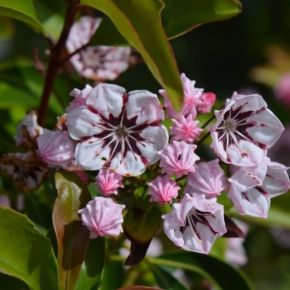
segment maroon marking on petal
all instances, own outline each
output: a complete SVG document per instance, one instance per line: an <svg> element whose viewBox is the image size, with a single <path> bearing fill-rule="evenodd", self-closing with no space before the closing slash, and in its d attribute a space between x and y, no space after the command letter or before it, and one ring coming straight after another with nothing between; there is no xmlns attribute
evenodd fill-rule
<svg viewBox="0 0 290 290"><path fill-rule="evenodd" d="M99 115L99 113L96 109L89 105L88 107L87 105L88 110L93 113Z"/></svg>
<svg viewBox="0 0 290 290"><path fill-rule="evenodd" d="M265 196L268 196L268 193L261 187L256 187L257 192L258 191Z"/></svg>
<svg viewBox="0 0 290 290"><path fill-rule="evenodd" d="M250 202L249 198L246 192L241 192L241 194L246 200Z"/></svg>

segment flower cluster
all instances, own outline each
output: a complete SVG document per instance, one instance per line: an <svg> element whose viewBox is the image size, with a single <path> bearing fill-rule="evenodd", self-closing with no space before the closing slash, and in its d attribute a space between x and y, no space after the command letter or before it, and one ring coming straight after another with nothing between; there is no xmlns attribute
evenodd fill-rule
<svg viewBox="0 0 290 290"><path fill-rule="evenodd" d="M75 88L70 95L74 98L66 109L65 114L59 117L55 130L49 130L39 127L33 118L25 121L18 131L26 135L17 137L18 143L30 143L33 138L34 153L46 168L74 171L87 184L94 181L98 194L79 212L81 221L89 230L92 238L103 236L116 236L123 232L123 215L131 210L127 195L140 187L145 190L148 206L167 209L167 213L162 214L164 232L174 244L186 250L202 253L209 253L216 239L225 235L228 231L223 204L218 202L220 195L227 195L238 213L259 217L266 218L269 210L271 198L288 191L290 183L286 167L279 163L271 161L267 155L268 149L277 141L284 129L280 121L268 108L262 97L258 95L245 95L234 93L221 109L214 112L215 121L203 128L199 127L200 115L211 111L216 99L215 94L195 87L195 83L182 74L181 79L183 86L183 103L181 111L177 112L171 104L166 91L160 90L164 105L162 105L157 95L146 90L137 90L128 92L122 87L112 84L100 83L93 87L88 85L81 90ZM211 146L216 156L213 160L201 160L199 153L201 142L210 136L212 140ZM171 128L166 128L163 122L166 117L171 119ZM93 171L88 176L86 171ZM132 193L132 200L137 197ZM92 22L92 27L98 26Z"/></svg>

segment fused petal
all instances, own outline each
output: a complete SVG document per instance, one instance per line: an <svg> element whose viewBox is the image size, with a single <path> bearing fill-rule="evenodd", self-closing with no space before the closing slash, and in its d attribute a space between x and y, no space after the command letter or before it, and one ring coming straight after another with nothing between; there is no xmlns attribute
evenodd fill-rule
<svg viewBox="0 0 290 290"><path fill-rule="evenodd" d="M186 250L202 253L209 253L213 244L217 237L222 236L227 231L225 226L224 217L223 206L217 203L215 199L206 199L204 195L192 195L186 194L178 204L174 204L171 212L163 216L164 222L164 230L169 239L178 246Z"/></svg>
<svg viewBox="0 0 290 290"><path fill-rule="evenodd" d="M187 181L187 185L184 191L190 194L204 194L207 198L216 197L226 188L227 184L224 172L219 165L219 161L220 160L216 159L208 162L201 162L196 165L194 173L189 174Z"/></svg>
<svg viewBox="0 0 290 290"><path fill-rule="evenodd" d="M111 198L100 197L96 197L88 203L85 208L79 210L80 215L82 223L87 227L90 232L90 237L93 239L98 237L109 236L117 236L123 231L122 226L123 219L122 212L125 207L126 206L115 203Z"/></svg>

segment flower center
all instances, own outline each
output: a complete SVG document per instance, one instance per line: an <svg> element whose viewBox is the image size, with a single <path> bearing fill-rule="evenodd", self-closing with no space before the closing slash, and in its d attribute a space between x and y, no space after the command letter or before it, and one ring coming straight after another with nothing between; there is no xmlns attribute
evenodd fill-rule
<svg viewBox="0 0 290 290"><path fill-rule="evenodd" d="M125 127L121 126L117 128L115 132L118 138L120 138L120 139L128 137L128 132L127 132Z"/></svg>
<svg viewBox="0 0 290 290"><path fill-rule="evenodd" d="M234 120L225 120L223 124L224 125L224 129L227 133L235 131L237 126L236 127L236 122L235 124Z"/></svg>

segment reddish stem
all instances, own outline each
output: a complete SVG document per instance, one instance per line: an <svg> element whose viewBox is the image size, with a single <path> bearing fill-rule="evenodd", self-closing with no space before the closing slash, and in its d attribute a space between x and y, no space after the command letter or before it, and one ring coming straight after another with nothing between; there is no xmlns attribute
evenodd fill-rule
<svg viewBox="0 0 290 290"><path fill-rule="evenodd" d="M43 91L41 98L41 102L38 111L38 124L43 125L48 105L50 95L53 88L53 83L61 65L61 56L65 47L66 41L69 34L70 29L74 21L75 15L80 7L78 1L73 1L68 8L66 13L65 22L62 31L58 40L54 47L52 47L48 66L46 74L44 86Z"/></svg>

